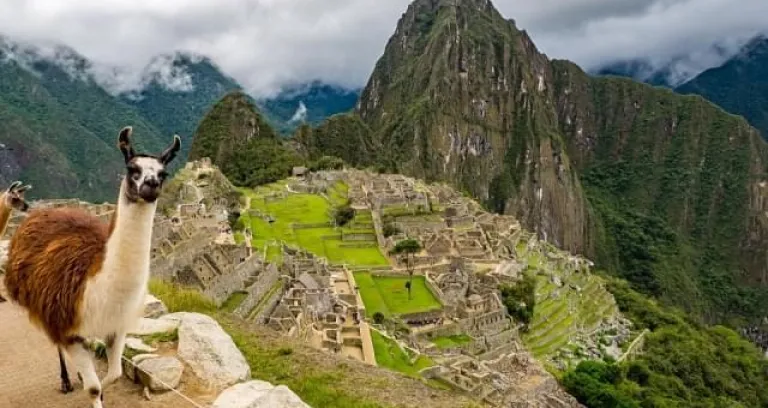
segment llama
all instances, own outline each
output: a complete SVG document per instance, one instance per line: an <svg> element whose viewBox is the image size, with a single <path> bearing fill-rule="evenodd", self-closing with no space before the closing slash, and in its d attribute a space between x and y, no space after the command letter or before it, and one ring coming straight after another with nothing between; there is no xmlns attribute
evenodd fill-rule
<svg viewBox="0 0 768 408"><path fill-rule="evenodd" d="M28 203L24 200L24 193L32 187L29 185L23 186L22 181L16 181L11 184L7 190L0 195L0 237L2 237L5 233L12 213L14 209L21 212L26 212L29 207ZM0 303L4 302L7 300L0 294Z"/></svg>
<svg viewBox="0 0 768 408"><path fill-rule="evenodd" d="M31 322L41 328L58 349L61 365L62 392L72 391L62 354L63 350L76 368L93 408L103 408L103 390L122 376L121 360L127 332L138 322L148 290L151 236L158 198L167 175L165 168L175 158L182 140L175 134L172 144L159 155L136 154L131 144L132 127L125 127L118 134L118 146L124 157L127 173L121 181L116 209L109 226L81 209L64 208L32 210L13 236L10 246L5 282L10 299L28 311ZM88 344L93 338L104 339L107 348L108 371L103 380L99 380Z"/></svg>

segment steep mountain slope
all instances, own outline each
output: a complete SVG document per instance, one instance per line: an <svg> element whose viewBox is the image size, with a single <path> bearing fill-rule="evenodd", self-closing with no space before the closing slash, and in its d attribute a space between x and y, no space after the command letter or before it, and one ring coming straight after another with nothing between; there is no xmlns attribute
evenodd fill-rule
<svg viewBox="0 0 768 408"><path fill-rule="evenodd" d="M278 180L289 175L291 168L299 163L299 159L295 152L288 148L260 113L258 113L250 97L239 91L234 91L229 93L213 106L200 123L195 133L189 155L189 160L198 160L208 156L234 184L242 186L253 186Z"/></svg>
<svg viewBox="0 0 768 408"><path fill-rule="evenodd" d="M676 91L683 94L698 94L719 105L729 112L743 116L754 126L761 131L764 137L768 139L768 36L759 36L746 45L740 53L722 65L705 71L693 79L677 87Z"/></svg>
<svg viewBox="0 0 768 408"><path fill-rule="evenodd" d="M22 179L36 186L29 194L35 197L75 197L95 201L113 199L117 191L118 177L124 164L115 143L118 130L127 124L135 127L137 150L159 151L170 141L171 135L163 135L132 108L115 99L83 73L89 62L67 48L57 48L56 63L39 55L34 48L26 48L0 38L0 117L0 141L5 147L1 153L4 159L0 172L0 182L7 183L12 179Z"/></svg>
<svg viewBox="0 0 768 408"><path fill-rule="evenodd" d="M160 55L149 66L164 65L184 76L188 83L184 86L173 89L169 88L164 80L156 73L147 72L148 80L143 89L119 95L124 102L135 107L149 120L166 134L179 134L182 138L181 158L187 156L194 131L200 120L211 107L228 92L243 89L235 80L225 75L208 58L182 53L177 53L172 55Z"/></svg>
<svg viewBox="0 0 768 408"><path fill-rule="evenodd" d="M377 165L427 179L448 181L482 200L490 209L515 214L526 226L559 247L588 255L602 267L631 281L634 287L683 307L708 320L722 321L734 316L756 317L766 313L765 299L768 270L766 264L766 224L763 186L768 148L753 128L698 97L687 97L620 78L591 78L575 65L561 61L552 62L538 52L528 35L503 18L487 0L417 0L406 10L362 94L356 113L370 130L355 124L354 143L327 142L320 153L335 155L356 164ZM346 147L366 138L367 155L354 155ZM318 145L317 137L308 137L309 142Z"/></svg>
<svg viewBox="0 0 768 408"><path fill-rule="evenodd" d="M660 68L656 68L648 61L641 59L622 61L614 62L596 70L595 75L602 76L619 76L629 78L652 85L672 88L673 84L670 83L670 79L673 75L672 71L673 67L670 65Z"/></svg>
<svg viewBox="0 0 768 408"><path fill-rule="evenodd" d="M352 90L326 84L320 81L313 81L300 86L286 88L274 97L259 101L262 107L274 117L277 122L283 124L285 131L290 132L296 129L300 124L305 123L312 125L317 125L330 116L351 111L355 107L361 90L357 89Z"/></svg>

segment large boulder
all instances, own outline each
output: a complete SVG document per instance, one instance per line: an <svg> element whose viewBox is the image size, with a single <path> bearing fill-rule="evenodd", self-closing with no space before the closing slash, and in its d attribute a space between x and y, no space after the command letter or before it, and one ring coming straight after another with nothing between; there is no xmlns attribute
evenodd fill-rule
<svg viewBox="0 0 768 408"><path fill-rule="evenodd" d="M169 319L180 319L180 324L178 330L178 355L193 371L199 378L209 386L217 388L223 388L250 379L251 371L247 362L230 337L215 320L208 316L195 313L174 313L163 317Z"/></svg>
<svg viewBox="0 0 768 408"><path fill-rule="evenodd" d="M214 402L212 408L311 408L289 389L283 385L275 386L267 382L255 380L235 385L224 391Z"/></svg>
<svg viewBox="0 0 768 408"><path fill-rule="evenodd" d="M165 315L158 319L141 318L133 329L129 331L129 334L139 336L145 336L150 335L171 333L179 327L181 322L179 318L175 318L170 315Z"/></svg>

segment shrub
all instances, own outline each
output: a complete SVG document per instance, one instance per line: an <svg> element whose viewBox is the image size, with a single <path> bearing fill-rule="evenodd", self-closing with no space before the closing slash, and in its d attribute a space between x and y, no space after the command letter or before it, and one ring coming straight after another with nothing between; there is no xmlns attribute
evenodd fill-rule
<svg viewBox="0 0 768 408"><path fill-rule="evenodd" d="M373 319L374 323L379 324L383 324L385 320L385 316L380 312L375 312L373 315Z"/></svg>
<svg viewBox="0 0 768 408"><path fill-rule="evenodd" d="M401 230L391 223L386 223L383 227L383 234L385 237L389 237L397 234L401 232Z"/></svg>
<svg viewBox="0 0 768 408"><path fill-rule="evenodd" d="M344 226L350 222L355 216L355 212L353 208L349 204L345 204L336 208L335 213L335 221L338 226Z"/></svg>

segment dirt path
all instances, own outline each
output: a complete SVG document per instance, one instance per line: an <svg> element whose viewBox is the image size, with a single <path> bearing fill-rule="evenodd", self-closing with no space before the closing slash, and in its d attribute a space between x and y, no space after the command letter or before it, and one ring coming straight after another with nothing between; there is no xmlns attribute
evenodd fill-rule
<svg viewBox="0 0 768 408"><path fill-rule="evenodd" d="M59 369L56 349L42 333L30 324L25 313L19 307L8 302L0 303L0 408L85 408L90 407L86 394L72 369L70 371L75 392L66 395L59 393ZM150 402L142 397L142 388L124 379L105 390L104 408L192 408L192 405L174 393L155 394ZM181 391L194 386L187 384L192 381L186 376L180 387ZM106 364L100 363L100 378L106 373ZM203 398L192 398L197 401L210 401L210 396Z"/></svg>

